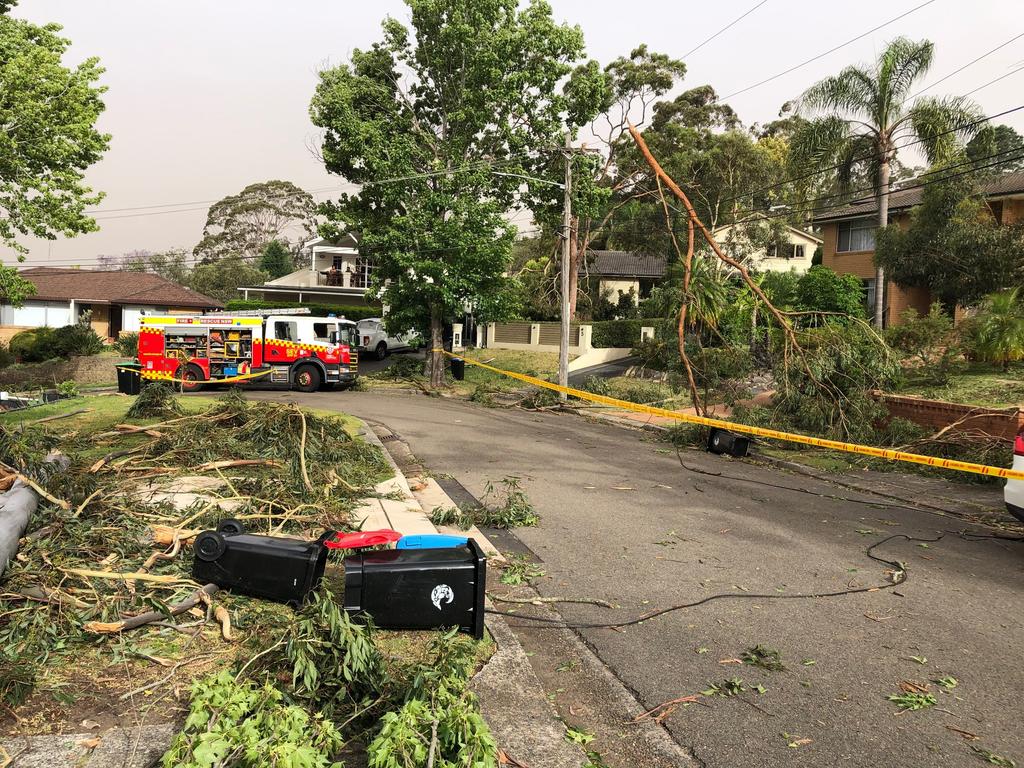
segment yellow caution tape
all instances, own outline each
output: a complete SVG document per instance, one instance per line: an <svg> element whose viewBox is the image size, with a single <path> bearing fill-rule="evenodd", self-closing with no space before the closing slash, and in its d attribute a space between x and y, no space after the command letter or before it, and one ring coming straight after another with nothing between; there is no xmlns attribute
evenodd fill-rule
<svg viewBox="0 0 1024 768"><path fill-rule="evenodd" d="M895 450L820 438L683 413L653 406L641 405L556 384L531 376L501 369L442 350L432 350L441 352L449 357L457 357L472 365L540 387L566 394L575 398L640 413L665 417L681 422L695 424L745 434L863 455L893 461L907 462L939 468L1007 479L1024 480L1024 471L1016 471L1011 469L911 453Z"/></svg>
<svg viewBox="0 0 1024 768"><path fill-rule="evenodd" d="M184 380L173 377L169 372L151 371L143 369L125 368L120 366L116 366L118 370L126 370L139 372L142 378L149 380L169 381L169 382L201 385L235 383L235 382L251 380L265 376L271 373L271 370L248 374L244 374L222 379L198 380Z"/></svg>

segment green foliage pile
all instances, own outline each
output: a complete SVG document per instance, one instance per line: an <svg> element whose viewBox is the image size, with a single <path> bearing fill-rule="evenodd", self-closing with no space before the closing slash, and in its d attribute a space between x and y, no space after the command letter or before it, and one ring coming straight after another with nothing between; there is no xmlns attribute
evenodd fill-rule
<svg viewBox="0 0 1024 768"><path fill-rule="evenodd" d="M279 639L235 676L225 671L194 684L190 712L183 729L164 756L162 765L192 768L283 765L316 768L333 767L346 740L366 742L368 763L372 768L421 768L426 765L489 768L497 764L497 748L467 683L476 663L477 643L453 630L435 634L421 660L404 662L386 656L377 645L372 625L356 623L341 607L327 588L322 588L300 612L297 620L280 627Z"/></svg>
<svg viewBox="0 0 1024 768"><path fill-rule="evenodd" d="M12 364L16 361L16 357L11 352L6 342L0 341L0 368L6 367Z"/></svg>
<svg viewBox="0 0 1024 768"><path fill-rule="evenodd" d="M474 525L506 529L535 526L540 522L540 518L516 477L505 477L496 485L490 481L486 482L484 495L479 506L462 509L455 507L437 507L431 513L431 521L436 525L457 527L465 530Z"/></svg>
<svg viewBox="0 0 1024 768"><path fill-rule="evenodd" d="M233 299L225 302L225 308L229 311L244 311L266 309L284 309L300 307L309 309L314 316L326 316L331 314L351 320L356 321L361 319L380 316L381 312L379 308L363 306L325 304L306 302L289 302Z"/></svg>
<svg viewBox="0 0 1024 768"><path fill-rule="evenodd" d="M162 768L209 768L213 766L300 766L304 768L342 768L342 764L331 759L344 746L342 736L334 724L320 715L311 716L303 707L287 703L284 694L269 683L259 684L251 680L240 681L225 669L214 676L198 680L193 685L189 712L182 728L161 760Z"/></svg>
<svg viewBox="0 0 1024 768"><path fill-rule="evenodd" d="M122 580L92 579L95 596L82 602L62 593L66 568L96 570L98 560L113 554L124 571L136 571L152 553L147 530L151 518L139 515L139 480L115 466L121 451L130 450L128 467L143 463L169 479L193 473L193 468L206 462L250 458L274 460L279 465L254 467L231 474L229 486L203 492L213 497L182 514L169 508L162 510L168 520L189 517L196 528L213 528L225 516L230 498L234 515L249 519L253 531L301 535L312 529L350 530L355 502L391 471L377 448L349 437L342 420L305 413L306 436L303 444L301 413L292 405L247 402L238 392L229 393L203 413L180 417L160 429L160 438L142 434L106 436L98 427L77 431L72 442L59 422L0 429L0 460L42 484L53 496L68 501L70 512L42 499L29 530L43 533L22 543L23 560L12 560L4 576L5 591L43 590L45 594L62 594L61 600L37 605L31 612L13 611L0 616L0 686L14 696L24 696L33 669L78 647L88 638L82 627L88 620L105 622L153 609L161 610L193 593L188 556L159 563L153 570L181 581L170 588L151 592L143 581L135 591ZM258 601L238 601L233 606L238 626L245 626L260 609ZM71 462L68 471L56 472L43 458L58 446ZM98 458L111 457L100 471L89 471ZM300 452L314 491L304 483Z"/></svg>
<svg viewBox="0 0 1024 768"><path fill-rule="evenodd" d="M24 362L41 362L56 358L68 359L72 356L97 354L103 350L104 345L102 340L89 325L79 323L58 328L42 327L21 332L12 337L10 344L10 352Z"/></svg>
<svg viewBox="0 0 1024 768"><path fill-rule="evenodd" d="M798 338L805 351L804 361L798 358L777 360L775 373L778 389L773 402L774 412L800 431L816 435L838 436L842 439L869 440L875 436L875 425L884 419L884 410L870 395L871 390L892 388L902 374L896 356L880 338L863 325L839 326L829 324L822 327L799 332Z"/></svg>
<svg viewBox="0 0 1024 768"><path fill-rule="evenodd" d="M164 418L171 418L182 414L182 409L172 387L168 382L147 382L127 412L127 417L131 419Z"/></svg>

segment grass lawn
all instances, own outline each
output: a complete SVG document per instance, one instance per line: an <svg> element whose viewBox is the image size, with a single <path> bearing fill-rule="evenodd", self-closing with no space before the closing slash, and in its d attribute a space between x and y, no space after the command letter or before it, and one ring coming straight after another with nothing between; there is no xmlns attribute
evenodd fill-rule
<svg viewBox="0 0 1024 768"><path fill-rule="evenodd" d="M495 367L544 379L558 374L558 353L492 349L468 350L463 356L468 360L476 360ZM471 388L481 384L503 388L514 389L523 386L522 382L476 366L467 365L465 381L461 383Z"/></svg>
<svg viewBox="0 0 1024 768"><path fill-rule="evenodd" d="M1024 364L1019 363L1011 366L1009 371L1003 372L990 365L973 363L952 375L947 383L943 385L932 384L909 378L907 384L899 390L898 394L919 396L931 399L996 408L1024 406Z"/></svg>

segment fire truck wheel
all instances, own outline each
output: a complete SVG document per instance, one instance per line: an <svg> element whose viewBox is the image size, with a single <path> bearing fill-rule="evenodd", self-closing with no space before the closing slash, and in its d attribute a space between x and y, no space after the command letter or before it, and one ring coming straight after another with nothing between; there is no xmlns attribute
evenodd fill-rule
<svg viewBox="0 0 1024 768"><path fill-rule="evenodd" d="M387 357L388 351L387 346L385 342L381 341L375 348L375 352L377 360L383 360Z"/></svg>
<svg viewBox="0 0 1024 768"><path fill-rule="evenodd" d="M184 380L184 384L180 385L184 391L189 392L199 391L205 378L202 368L194 364L188 364L183 368L179 366L174 375L174 378Z"/></svg>
<svg viewBox="0 0 1024 768"><path fill-rule="evenodd" d="M299 391L304 392L314 392L318 390L321 384L322 378L320 372L315 366L309 365L304 365L296 371L294 379L294 388Z"/></svg>

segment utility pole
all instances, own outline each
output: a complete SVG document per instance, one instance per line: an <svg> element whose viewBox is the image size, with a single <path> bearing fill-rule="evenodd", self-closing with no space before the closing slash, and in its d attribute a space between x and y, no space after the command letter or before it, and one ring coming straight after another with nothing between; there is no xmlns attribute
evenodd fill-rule
<svg viewBox="0 0 1024 768"><path fill-rule="evenodd" d="M561 272L561 317L558 380L559 386L568 387L568 354L570 339L570 269L572 226L571 196L572 172L572 148L568 131L565 137L565 170L562 255ZM559 400L566 402L567 395L561 391Z"/></svg>

